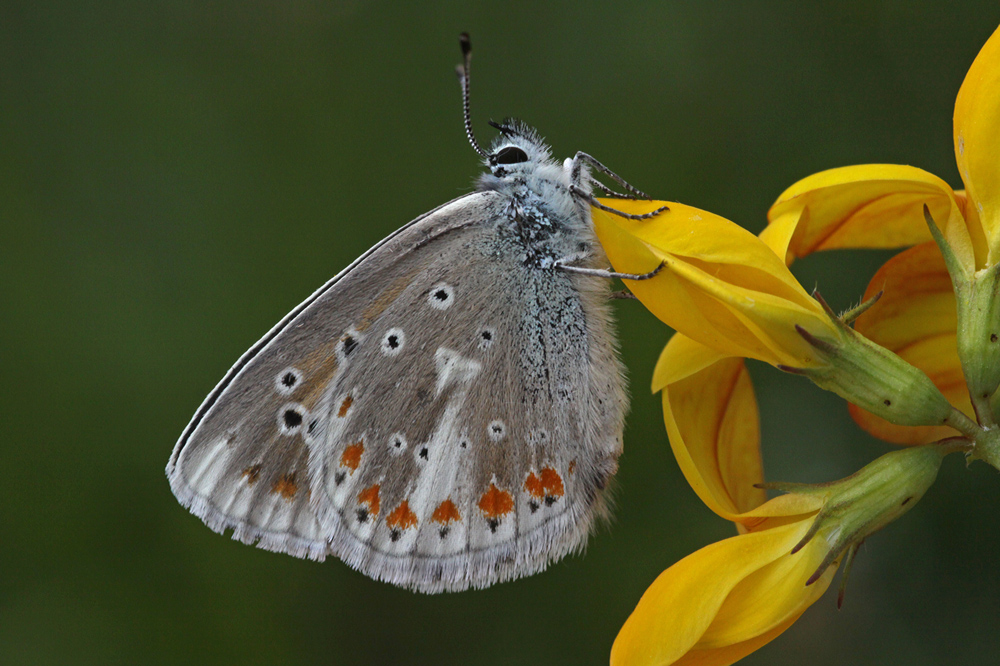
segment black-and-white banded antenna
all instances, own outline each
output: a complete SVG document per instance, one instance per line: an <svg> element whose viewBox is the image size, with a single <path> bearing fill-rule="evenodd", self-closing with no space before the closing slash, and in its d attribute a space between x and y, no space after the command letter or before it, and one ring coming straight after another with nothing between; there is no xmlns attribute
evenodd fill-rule
<svg viewBox="0 0 1000 666"><path fill-rule="evenodd" d="M463 32L460 36L460 44L463 56L463 62L456 69L462 87L464 122L465 130L470 143L475 151L484 159L488 159L489 155L483 149L477 141L473 132L470 109L470 79L471 45L469 34Z"/></svg>

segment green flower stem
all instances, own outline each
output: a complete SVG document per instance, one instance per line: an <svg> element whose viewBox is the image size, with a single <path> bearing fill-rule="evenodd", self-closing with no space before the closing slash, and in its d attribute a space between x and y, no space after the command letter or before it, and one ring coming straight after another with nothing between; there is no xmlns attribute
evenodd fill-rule
<svg viewBox="0 0 1000 666"><path fill-rule="evenodd" d="M991 397L979 396L973 397L970 391L971 402L979 423L985 428L996 428L997 424L991 402Z"/></svg>
<svg viewBox="0 0 1000 666"><path fill-rule="evenodd" d="M984 428L975 440L975 447L969 455L969 460L982 460L1000 471L1000 427Z"/></svg>
<svg viewBox="0 0 1000 666"><path fill-rule="evenodd" d="M974 442L979 440L986 429L982 427L959 410L952 406L951 413L945 423L955 429Z"/></svg>

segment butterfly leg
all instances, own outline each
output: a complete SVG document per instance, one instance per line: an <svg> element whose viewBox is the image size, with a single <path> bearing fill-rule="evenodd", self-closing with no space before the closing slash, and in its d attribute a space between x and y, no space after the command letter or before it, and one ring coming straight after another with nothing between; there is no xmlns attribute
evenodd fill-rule
<svg viewBox="0 0 1000 666"><path fill-rule="evenodd" d="M662 270L667 262L661 262L659 266L654 270L644 274L622 273L609 270L573 266L565 264L561 261L556 261L552 267L570 272L598 277L609 278L607 279L617 278L625 280L644 280L652 278Z"/></svg>
<svg viewBox="0 0 1000 666"><path fill-rule="evenodd" d="M638 300L636 296L631 292L625 289L611 292L608 298L615 300Z"/></svg>
<svg viewBox="0 0 1000 666"><path fill-rule="evenodd" d="M640 198L633 195L620 192L618 192L606 186L601 182L592 179L591 183L594 187L602 192L607 196L618 199L637 200Z"/></svg>
<svg viewBox="0 0 1000 666"><path fill-rule="evenodd" d="M611 207L605 205L601 203L592 195L585 193L575 186L570 186L571 191L577 196L588 200L590 205L599 209L630 220L645 220L653 218L664 212L669 210L669 206L662 206L653 211L643 214L629 214Z"/></svg>
<svg viewBox="0 0 1000 666"><path fill-rule="evenodd" d="M579 151L574 157L572 163L572 170L571 174L573 183L579 183L583 164L586 163L598 171L611 178L634 196L621 198L635 198L648 200L652 200L652 198L630 184L621 177L612 171L589 154ZM602 185L601 188L607 190Z"/></svg>

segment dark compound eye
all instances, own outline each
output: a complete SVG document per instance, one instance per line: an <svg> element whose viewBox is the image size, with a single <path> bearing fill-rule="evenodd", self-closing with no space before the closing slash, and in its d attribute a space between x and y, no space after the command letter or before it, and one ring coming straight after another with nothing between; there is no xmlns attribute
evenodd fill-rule
<svg viewBox="0 0 1000 666"><path fill-rule="evenodd" d="M508 146L503 148L493 155L493 161L497 164L514 164L528 162L528 155L521 149L514 146Z"/></svg>

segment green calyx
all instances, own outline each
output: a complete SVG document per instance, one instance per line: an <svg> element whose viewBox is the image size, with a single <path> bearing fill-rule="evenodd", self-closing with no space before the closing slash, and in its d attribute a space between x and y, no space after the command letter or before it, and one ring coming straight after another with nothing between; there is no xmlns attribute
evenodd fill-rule
<svg viewBox="0 0 1000 666"><path fill-rule="evenodd" d="M795 327L800 335L815 348L826 363L818 368L797 368L778 366L783 370L806 376L819 386L895 424L911 426L950 424L956 417L956 411L925 373L889 350L876 344L853 330L847 323L860 312L853 311L843 318L836 316L818 293L813 293L843 334L838 341L832 342L818 338L801 327ZM860 310L870 306L870 301L854 310Z"/></svg>
<svg viewBox="0 0 1000 666"><path fill-rule="evenodd" d="M943 256L955 292L957 313L957 350L978 422L986 428L997 423L990 402L1000 384L1000 265L993 265L971 276L961 263L924 205L924 215L929 229Z"/></svg>
<svg viewBox="0 0 1000 666"><path fill-rule="evenodd" d="M853 552L866 538L902 516L916 504L935 481L944 456L955 451L967 451L971 445L965 438L954 438L934 444L898 450L882 456L851 476L838 481L822 484L773 483L759 485L765 488L800 494L818 496L823 499L823 506L807 533L792 552L796 552L815 538L824 539L830 548L816 571L808 580L807 586L818 580L830 565L848 551L853 559Z"/></svg>
<svg viewBox="0 0 1000 666"><path fill-rule="evenodd" d="M980 272L959 289L956 284L957 326L957 346L965 377L980 421L995 421L992 413L980 414L983 405L988 405L1000 382L1000 300L997 295L1000 290L1000 263Z"/></svg>

